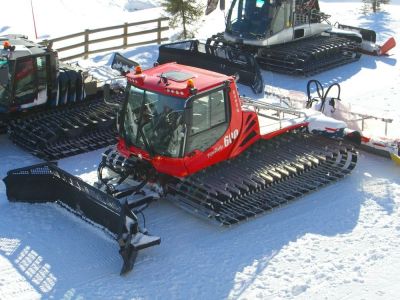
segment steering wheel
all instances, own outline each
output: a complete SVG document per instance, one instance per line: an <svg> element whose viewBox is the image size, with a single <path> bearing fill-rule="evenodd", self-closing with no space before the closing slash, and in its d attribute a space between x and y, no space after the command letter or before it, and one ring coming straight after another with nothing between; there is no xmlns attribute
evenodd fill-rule
<svg viewBox="0 0 400 300"><path fill-rule="evenodd" d="M180 115L179 114L183 111L177 110L173 110L175 111L172 111L166 115L165 119L168 125L172 125L174 121L176 122L174 122L175 124L178 120ZM174 119L176 120L172 120L171 120L173 115L175 115Z"/></svg>

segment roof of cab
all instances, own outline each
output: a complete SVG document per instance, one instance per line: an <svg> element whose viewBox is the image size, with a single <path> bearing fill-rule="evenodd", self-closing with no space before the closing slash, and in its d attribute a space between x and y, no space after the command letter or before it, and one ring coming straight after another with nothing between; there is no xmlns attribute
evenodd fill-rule
<svg viewBox="0 0 400 300"><path fill-rule="evenodd" d="M25 56L30 55L34 55L43 54L47 52L47 50L46 46L41 45L28 40L26 36L20 35L7 35L3 36L0 36L0 43L1 50L3 46L3 42L8 41L9 41L12 46L16 46L15 50L11 59L16 59L16 58Z"/></svg>
<svg viewBox="0 0 400 300"><path fill-rule="evenodd" d="M226 75L199 68L173 63L166 63L143 71L143 75L145 76L144 85L146 89L163 92L166 88L175 89L183 89L187 87L187 80L191 79L194 81L194 85L198 92L202 92L222 84L232 77ZM134 79L136 75L132 74L127 74L128 79ZM161 77L165 78L167 80L161 80Z"/></svg>

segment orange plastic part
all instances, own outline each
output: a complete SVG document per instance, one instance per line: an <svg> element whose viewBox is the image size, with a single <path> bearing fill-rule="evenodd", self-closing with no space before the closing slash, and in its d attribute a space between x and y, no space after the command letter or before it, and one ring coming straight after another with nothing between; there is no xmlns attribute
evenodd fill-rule
<svg viewBox="0 0 400 300"><path fill-rule="evenodd" d="M391 37L381 46L379 51L379 55L384 55L390 50L396 46L396 42L394 38L392 37Z"/></svg>

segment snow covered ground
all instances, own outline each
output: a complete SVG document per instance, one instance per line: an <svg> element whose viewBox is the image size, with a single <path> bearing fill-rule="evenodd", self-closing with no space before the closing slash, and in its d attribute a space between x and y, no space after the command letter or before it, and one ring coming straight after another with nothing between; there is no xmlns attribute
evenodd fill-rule
<svg viewBox="0 0 400 300"><path fill-rule="evenodd" d="M4 184L0 183L0 299L268 299L398 299L400 274L400 169L389 160L361 152L358 165L350 176L338 183L325 188L275 212L231 228L219 228L200 220L165 202L156 203L145 211L147 229L162 238L161 245L140 252L133 272L124 277L118 276L121 265L117 244L103 232L52 204L11 204L7 201ZM315 78L326 84L338 81L342 87L342 98L352 103L373 108L374 112L387 112L400 120L400 70L397 61L400 57L400 48L395 48L389 57L376 57L362 56L361 61L320 74ZM36 16L39 34L42 38L53 37L85 29L117 24L134 19L153 15L159 1L98 0L74 1L54 1L34 0L34 7L40 11ZM390 34L398 38L400 33L400 0L392 0L390 5L384 5L380 13L363 15L361 1L321 1L322 10L332 15L332 21L374 29L379 32L378 40L383 42ZM33 37L29 1L18 0L7 4L7 13L1 16L0 33L24 33ZM8 170L41 161L24 152L7 140L6 136L0 136L0 178L4 177ZM93 180L102 150L60 160L60 167L87 180ZM284 90L304 91L308 79L263 72L265 84ZM157 57L157 46L146 46L125 51L126 55L149 67ZM204 37L223 29L222 13L216 11L202 25L199 35ZM109 61L110 53L93 58L97 65ZM241 87L241 93L256 97L248 87Z"/></svg>

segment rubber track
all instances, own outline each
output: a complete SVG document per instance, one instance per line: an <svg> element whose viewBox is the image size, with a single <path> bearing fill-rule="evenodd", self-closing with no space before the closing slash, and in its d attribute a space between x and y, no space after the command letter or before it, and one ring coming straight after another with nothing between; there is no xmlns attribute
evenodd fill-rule
<svg viewBox="0 0 400 300"><path fill-rule="evenodd" d="M292 133L267 141L262 140L237 158L216 165L182 180L177 184L168 184L169 194L167 198L187 210L195 214L217 222L223 225L230 225L272 210L342 178L353 170L357 161L357 154L350 145L323 137L306 134Z"/></svg>
<svg viewBox="0 0 400 300"><path fill-rule="evenodd" d="M105 103L102 99L83 101L84 102L71 106L61 107L57 109L35 113L22 118L15 119L9 123L8 132L9 138L17 145L27 150L34 155L46 160L57 160L61 158L101 148L116 143L117 139L117 135L115 123L116 117L116 111ZM118 103L122 102L122 95L114 95L113 102Z"/></svg>
<svg viewBox="0 0 400 300"><path fill-rule="evenodd" d="M350 40L345 38L334 36L318 36L276 46L261 49L257 57L257 61L262 68L266 70L293 75L309 76L349 63L359 60L361 55L358 51L357 45Z"/></svg>

